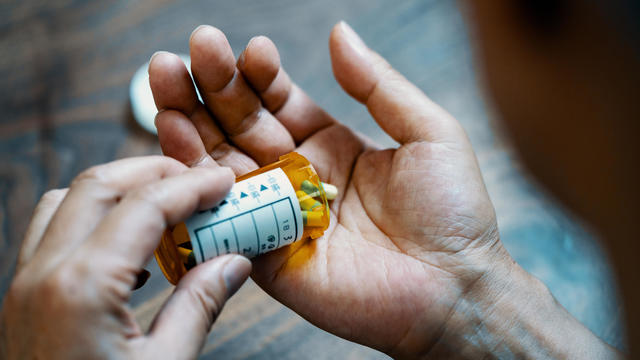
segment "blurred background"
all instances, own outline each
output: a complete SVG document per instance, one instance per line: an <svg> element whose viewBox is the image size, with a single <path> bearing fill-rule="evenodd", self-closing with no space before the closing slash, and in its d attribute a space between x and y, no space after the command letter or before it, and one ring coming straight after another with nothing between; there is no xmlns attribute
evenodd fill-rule
<svg viewBox="0 0 640 360"><path fill-rule="evenodd" d="M595 236L585 226L562 209L530 180L500 129L499 121L491 110L490 99L484 98L481 75L476 72L472 58L473 38L464 24L464 9L456 1L432 0L393 2L378 0L326 1L296 0L189 0L87 1L71 0L16 0L0 2L0 209L0 297L5 293L13 274L18 247L38 198L48 189L64 187L84 168L118 158L161 153L156 137L139 128L131 114L128 88L132 75L157 49L188 54L188 36L198 24L212 24L225 32L237 56L253 35L268 35L279 48L283 65L294 81L333 116L388 147L396 144L380 130L363 107L344 94L332 76L327 44L330 28L341 19L347 21L373 49L457 118L466 129L479 159L483 174L497 212L503 242L517 261L549 287L559 302L600 337L616 347L623 347L621 308L606 257ZM225 308L206 344L202 358L280 358L284 359L383 358L384 354L344 341L313 326L271 298L249 280ZM153 274L147 285L133 295L132 304L141 323L146 326L171 289L153 260L148 267Z"/></svg>

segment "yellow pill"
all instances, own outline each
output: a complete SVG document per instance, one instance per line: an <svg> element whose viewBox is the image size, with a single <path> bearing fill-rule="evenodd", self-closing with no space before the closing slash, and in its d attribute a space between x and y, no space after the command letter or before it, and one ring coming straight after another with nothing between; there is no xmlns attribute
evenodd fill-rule
<svg viewBox="0 0 640 360"><path fill-rule="evenodd" d="M311 226L323 226L324 224L322 220L323 214L325 213L318 211L302 211L303 223L304 225Z"/></svg>
<svg viewBox="0 0 640 360"><path fill-rule="evenodd" d="M182 247L177 247L179 255L184 259L187 259L192 252L193 251Z"/></svg>
<svg viewBox="0 0 640 360"><path fill-rule="evenodd" d="M300 205L303 210L311 210L315 208L320 207L323 205L314 198L303 191L299 190L295 192L297 193L296 194L299 200Z"/></svg>
<svg viewBox="0 0 640 360"><path fill-rule="evenodd" d="M181 257L182 261L187 269L190 269L196 266L196 262L194 253L192 250L184 248L179 246L180 247L177 247L180 258Z"/></svg>

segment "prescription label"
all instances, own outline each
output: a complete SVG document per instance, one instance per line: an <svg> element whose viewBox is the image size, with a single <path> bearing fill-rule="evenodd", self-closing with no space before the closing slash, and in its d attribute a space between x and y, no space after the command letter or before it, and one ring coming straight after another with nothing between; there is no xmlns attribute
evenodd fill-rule
<svg viewBox="0 0 640 360"><path fill-rule="evenodd" d="M219 205L211 209L199 212L190 218L185 223L189 233L196 261L199 264L214 257L225 254L236 253L250 258L290 244L301 239L303 232L303 223L302 214L294 188L281 168L277 168L236 183L227 196Z"/></svg>

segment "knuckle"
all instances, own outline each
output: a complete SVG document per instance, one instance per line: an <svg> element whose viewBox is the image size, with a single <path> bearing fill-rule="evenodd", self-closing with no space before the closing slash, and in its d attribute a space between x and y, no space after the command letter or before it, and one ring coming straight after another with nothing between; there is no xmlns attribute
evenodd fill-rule
<svg viewBox="0 0 640 360"><path fill-rule="evenodd" d="M67 192L67 189L51 189L53 190L49 190L42 195L39 206L40 205L46 205L46 206L59 203L65 196Z"/></svg>
<svg viewBox="0 0 640 360"><path fill-rule="evenodd" d="M57 297L60 293L64 293L65 288L69 282L68 276L63 272L59 270L56 270L43 279L41 286L41 290L42 294L46 297Z"/></svg>
<svg viewBox="0 0 640 360"><path fill-rule="evenodd" d="M136 189L129 193L128 197L135 201L140 202L151 205L152 207L156 207L156 202L158 197L158 193L162 190L157 185L153 184L148 184L143 186Z"/></svg>
<svg viewBox="0 0 640 360"><path fill-rule="evenodd" d="M28 284L20 276L16 276L16 277L9 287L6 296L5 300L7 304L16 302L18 303L22 302L22 300L28 292Z"/></svg>
<svg viewBox="0 0 640 360"><path fill-rule="evenodd" d="M167 190L156 184L148 184L129 192L126 196L127 200L132 202L140 210L146 213L148 218L160 218L165 219L169 210L163 205L161 199L166 196L161 193Z"/></svg>
<svg viewBox="0 0 640 360"><path fill-rule="evenodd" d="M156 161L163 166L168 167L172 167L174 166L181 169L189 169L186 165L175 159L167 156L157 155L147 157L151 160ZM165 110L168 111L176 111L174 110Z"/></svg>
<svg viewBox="0 0 640 360"><path fill-rule="evenodd" d="M53 303L64 306L76 307L80 306L84 303L83 298L84 279L88 276L89 270L87 265L76 265L72 266L63 266L58 268L53 271L46 277L42 280L39 291L42 297Z"/></svg>
<svg viewBox="0 0 640 360"><path fill-rule="evenodd" d="M234 125L229 126L228 132L230 137L232 138L240 136L246 133L254 127L260 120L266 116L266 110L262 108L259 104L256 104L254 108L239 119L237 121Z"/></svg>
<svg viewBox="0 0 640 360"><path fill-rule="evenodd" d="M213 159L217 161L233 154L233 148L228 142L224 141L219 143L212 147L212 148L209 152L209 154Z"/></svg>
<svg viewBox="0 0 640 360"><path fill-rule="evenodd" d="M105 172L104 165L97 165L89 168L81 172L73 181L71 187L77 187L79 184L90 183L106 184L109 182L107 176Z"/></svg>

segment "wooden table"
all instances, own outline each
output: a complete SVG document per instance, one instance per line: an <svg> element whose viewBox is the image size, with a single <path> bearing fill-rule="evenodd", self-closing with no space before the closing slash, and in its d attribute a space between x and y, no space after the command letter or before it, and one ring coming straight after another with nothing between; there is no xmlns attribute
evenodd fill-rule
<svg viewBox="0 0 640 360"><path fill-rule="evenodd" d="M132 119L128 98L128 83L134 71L158 49L188 54L187 38L198 24L208 23L223 29L237 55L252 36L262 34L271 37L280 49L284 66L295 81L337 118L389 147L395 144L379 130L364 108L346 96L332 77L326 41L332 25L342 19L348 21L370 45L463 123L477 152L486 181L497 210L503 241L519 263L546 283L561 303L596 333L614 345L622 345L621 313L608 265L594 237L527 180L507 142L500 133L477 85L468 35L463 20L454 2L435 1L391 2L380 0L339 1L259 0L223 1L219 0L59 1L14 1L0 3L0 164L0 295L5 292L12 276L18 247L36 201L45 190L65 186L85 167L122 157L161 153L155 137L139 128ZM268 296L250 281L230 302L218 320L203 353L203 358L382 358L382 354L348 342L316 328ZM131 301L141 322L147 324L170 290L154 262L150 264L153 274L147 286L136 293Z"/></svg>

